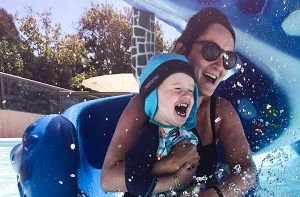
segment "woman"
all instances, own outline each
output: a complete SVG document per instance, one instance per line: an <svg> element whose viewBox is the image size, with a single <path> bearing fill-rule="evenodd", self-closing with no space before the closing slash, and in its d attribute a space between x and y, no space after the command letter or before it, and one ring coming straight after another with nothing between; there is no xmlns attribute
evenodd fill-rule
<svg viewBox="0 0 300 197"><path fill-rule="evenodd" d="M243 128L237 113L231 104L223 98L217 98L211 97L217 86L235 62L234 48L235 42L235 34L226 17L223 13L214 8L207 8L200 11L189 20L186 28L182 34L175 43L173 52L185 55L193 67L200 93L199 101L201 101L197 114L197 122L196 129L202 145L195 146L187 142L175 146L171 155L164 159L155 163L153 173L164 169L175 172L187 164L193 167L197 167L196 175L210 177L216 169L218 157L216 146L217 141L221 144L227 163L231 172L229 176L220 182L213 185L200 192L200 196L243 196L256 181L256 169L252 158L250 149L244 133ZM122 114L118 123L114 136L108 149L102 170L102 186L105 191L126 191L124 171L125 159L125 154L132 146L138 135L138 132L147 120L145 113L144 115L142 100L138 93L130 102ZM163 185L157 185L156 188L163 187Z"/></svg>

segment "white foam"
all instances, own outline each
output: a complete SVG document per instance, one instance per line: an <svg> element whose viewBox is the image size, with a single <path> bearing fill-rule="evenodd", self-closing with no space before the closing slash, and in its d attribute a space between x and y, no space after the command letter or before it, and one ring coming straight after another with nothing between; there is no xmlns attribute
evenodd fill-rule
<svg viewBox="0 0 300 197"><path fill-rule="evenodd" d="M288 15L288 17L282 22L281 26L286 34L288 35L295 36L300 36L300 10L296 10L294 11Z"/></svg>

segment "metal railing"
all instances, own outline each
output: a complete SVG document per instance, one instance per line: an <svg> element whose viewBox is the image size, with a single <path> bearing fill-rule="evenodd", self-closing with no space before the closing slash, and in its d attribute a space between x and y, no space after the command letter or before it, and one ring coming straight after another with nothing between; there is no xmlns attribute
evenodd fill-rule
<svg viewBox="0 0 300 197"><path fill-rule="evenodd" d="M61 113L67 108L77 103L98 98L108 96L115 95L119 93L106 93L83 91L74 91L39 82L16 76L0 72L0 109L20 111L32 113L43 114Z"/></svg>

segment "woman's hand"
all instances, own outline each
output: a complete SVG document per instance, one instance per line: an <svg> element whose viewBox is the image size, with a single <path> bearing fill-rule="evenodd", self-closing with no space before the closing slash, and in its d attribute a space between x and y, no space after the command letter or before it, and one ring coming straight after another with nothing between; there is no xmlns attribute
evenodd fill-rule
<svg viewBox="0 0 300 197"><path fill-rule="evenodd" d="M196 167L192 168L190 164L188 163L187 163L180 167L178 171L172 175L166 176L162 176L158 177L157 183L154 189L153 193L158 193L170 191L170 188L173 188L186 186L191 182L192 178L195 174L196 170ZM174 177L175 174L176 180Z"/></svg>
<svg viewBox="0 0 300 197"><path fill-rule="evenodd" d="M194 196L198 195L196 196L207 197L217 197L219 196L217 192L214 189L210 188L202 191L200 191L195 193L190 191L189 192L185 191L180 194L179 194L176 196L183 197L189 197Z"/></svg>
<svg viewBox="0 0 300 197"><path fill-rule="evenodd" d="M163 176L167 175L172 174L178 171L184 164L189 163L190 166L194 168L195 167L196 168L197 167L199 163L200 157L197 151L197 147L189 142L185 140L182 140L182 141L175 145L170 154L170 155L163 159L159 161L155 162L154 166L152 170L152 174L156 176Z"/></svg>
<svg viewBox="0 0 300 197"><path fill-rule="evenodd" d="M200 156L198 152L197 151L197 147L186 140L184 140L180 142L173 148L169 157L170 162L175 166L175 169L178 169L186 163L188 163L192 166L190 167L197 167L199 164Z"/></svg>
<svg viewBox="0 0 300 197"><path fill-rule="evenodd" d="M190 163L186 163L181 167L180 167L178 171L174 174L178 177L179 181L180 187L187 186L192 180L192 179L196 172L197 167L192 167Z"/></svg>

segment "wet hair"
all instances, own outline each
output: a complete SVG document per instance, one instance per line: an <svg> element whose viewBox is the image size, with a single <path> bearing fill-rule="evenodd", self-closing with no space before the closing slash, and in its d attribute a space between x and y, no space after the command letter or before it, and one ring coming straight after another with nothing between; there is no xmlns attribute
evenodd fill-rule
<svg viewBox="0 0 300 197"><path fill-rule="evenodd" d="M218 9L213 7L208 7L201 10L190 18L185 29L182 33L180 37L175 41L175 45L178 43L182 43L186 49L184 54L182 54L187 56L192 48L193 44L197 38L201 35L203 35L210 26L214 24L220 24L224 26L225 28L229 30L232 35L234 41L234 43L236 39L235 37L235 33L226 15Z"/></svg>

